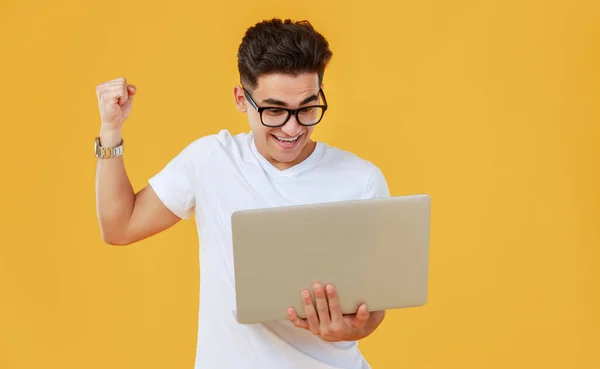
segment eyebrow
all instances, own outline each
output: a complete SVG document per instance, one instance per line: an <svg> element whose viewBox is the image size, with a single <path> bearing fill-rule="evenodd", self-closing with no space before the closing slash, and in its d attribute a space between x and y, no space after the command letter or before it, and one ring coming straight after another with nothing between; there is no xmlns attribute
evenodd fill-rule
<svg viewBox="0 0 600 369"><path fill-rule="evenodd" d="M271 98L267 98L267 99L262 100L262 103L281 106L285 107L289 106L284 102L283 101ZM300 106L308 103L312 101L318 100L318 93L314 95L310 96L303 100L300 104Z"/></svg>

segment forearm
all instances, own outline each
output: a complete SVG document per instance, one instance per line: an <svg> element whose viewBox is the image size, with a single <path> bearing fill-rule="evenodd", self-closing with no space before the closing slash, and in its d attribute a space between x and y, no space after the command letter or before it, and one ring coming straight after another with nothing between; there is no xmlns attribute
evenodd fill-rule
<svg viewBox="0 0 600 369"><path fill-rule="evenodd" d="M135 199L135 194L125 169L124 161L122 156L108 159L98 159L96 171L96 195L97 215L104 241L111 244L123 244L127 243L126 234L127 226L133 210ZM110 147L118 145L121 140L121 131L111 131L101 130L100 137L102 147Z"/></svg>
<svg viewBox="0 0 600 369"><path fill-rule="evenodd" d="M354 332L346 341L357 341L367 337L368 336L373 333L382 322L385 317L386 310L371 312L369 318L363 327L354 331Z"/></svg>

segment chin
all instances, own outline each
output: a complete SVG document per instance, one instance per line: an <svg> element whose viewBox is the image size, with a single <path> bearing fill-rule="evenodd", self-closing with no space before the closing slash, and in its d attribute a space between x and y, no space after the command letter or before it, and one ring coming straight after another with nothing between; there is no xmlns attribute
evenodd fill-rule
<svg viewBox="0 0 600 369"><path fill-rule="evenodd" d="M287 164L295 162L299 157L302 152L305 145L304 141L298 143L297 147L291 148L283 148L277 143L275 138L271 138L269 146L269 156L277 162L282 163L287 163Z"/></svg>
<svg viewBox="0 0 600 369"><path fill-rule="evenodd" d="M281 152L283 151L277 148L274 148L271 152L271 158L272 158L278 162L285 163L291 163L297 160L300 155L302 151L302 149L291 151L287 151Z"/></svg>
<svg viewBox="0 0 600 369"><path fill-rule="evenodd" d="M299 155L298 154L294 155L287 154L283 155L278 153L274 153L271 156L276 162L289 164L294 162L298 159Z"/></svg>

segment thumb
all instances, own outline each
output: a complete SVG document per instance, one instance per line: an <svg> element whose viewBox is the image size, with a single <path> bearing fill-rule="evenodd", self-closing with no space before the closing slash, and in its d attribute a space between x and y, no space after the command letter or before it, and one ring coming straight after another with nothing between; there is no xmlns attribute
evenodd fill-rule
<svg viewBox="0 0 600 369"><path fill-rule="evenodd" d="M135 95L137 91L136 87L133 85L128 85L127 87L127 91L129 95L129 97L131 97Z"/></svg>
<svg viewBox="0 0 600 369"><path fill-rule="evenodd" d="M135 86L131 85L127 85L127 99L123 104L122 102L121 107L125 113L125 115L128 115L132 106L133 98L137 91Z"/></svg>
<svg viewBox="0 0 600 369"><path fill-rule="evenodd" d="M367 306L363 303L359 308L355 316L351 321L353 328L361 328L368 320L370 315Z"/></svg>

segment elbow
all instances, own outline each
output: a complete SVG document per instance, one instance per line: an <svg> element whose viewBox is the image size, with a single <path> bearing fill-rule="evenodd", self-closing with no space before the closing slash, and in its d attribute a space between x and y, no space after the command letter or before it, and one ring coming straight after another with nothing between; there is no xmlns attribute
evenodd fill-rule
<svg viewBox="0 0 600 369"><path fill-rule="evenodd" d="M120 238L114 238L103 236L102 238L105 244L107 244L113 246L127 246L133 243L128 241L128 240Z"/></svg>
<svg viewBox="0 0 600 369"><path fill-rule="evenodd" d="M103 241L107 244L113 246L127 246L131 244L132 243L124 240L118 239L103 238Z"/></svg>
<svg viewBox="0 0 600 369"><path fill-rule="evenodd" d="M113 232L108 232L107 230L101 229L101 236L104 243L113 246L127 246L132 244L133 242L126 237L122 234L120 234Z"/></svg>

